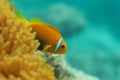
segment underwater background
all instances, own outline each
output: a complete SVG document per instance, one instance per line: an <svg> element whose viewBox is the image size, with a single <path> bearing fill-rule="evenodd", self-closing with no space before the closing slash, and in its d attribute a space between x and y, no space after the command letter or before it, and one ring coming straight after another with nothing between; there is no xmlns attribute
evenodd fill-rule
<svg viewBox="0 0 120 80"><path fill-rule="evenodd" d="M74 68L84 71L86 73L96 76L102 80L120 80L120 1L118 0L58 0L11 0L9 1L14 2L14 5L16 9L17 10L23 14L28 20L34 17L36 17L44 21L44 22L52 24L56 26L59 30L67 43L67 47L66 58L67 62Z"/></svg>

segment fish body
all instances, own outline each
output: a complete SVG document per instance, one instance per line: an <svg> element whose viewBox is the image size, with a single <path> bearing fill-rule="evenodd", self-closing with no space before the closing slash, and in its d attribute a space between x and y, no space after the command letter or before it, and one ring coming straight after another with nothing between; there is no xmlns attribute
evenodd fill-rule
<svg viewBox="0 0 120 80"><path fill-rule="evenodd" d="M24 20L25 22L29 23L29 26L32 27L32 30L37 33L36 36L36 37L40 42L41 44L39 48L41 51L53 53L58 54L62 54L66 52L66 44L62 37L60 33L56 28L49 24L43 22L43 21L36 18L34 18L29 21L24 18L19 12L16 12L16 15L20 18Z"/></svg>
<svg viewBox="0 0 120 80"><path fill-rule="evenodd" d="M33 31L35 31L37 34L37 39L39 39L41 43L42 42L44 44L42 50L43 48L43 52L45 48L45 51L55 53L65 53L66 51L66 46L65 42L62 37L58 30L51 25L47 24L39 23L32 23L31 22L30 27L32 27ZM48 49L47 50L45 46L47 46Z"/></svg>

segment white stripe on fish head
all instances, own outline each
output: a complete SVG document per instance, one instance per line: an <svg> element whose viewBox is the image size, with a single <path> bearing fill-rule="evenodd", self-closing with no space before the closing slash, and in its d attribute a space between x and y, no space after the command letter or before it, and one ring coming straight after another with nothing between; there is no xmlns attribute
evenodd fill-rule
<svg viewBox="0 0 120 80"><path fill-rule="evenodd" d="M62 42L63 38L60 38L57 43L54 50L55 52L59 49L60 45Z"/></svg>

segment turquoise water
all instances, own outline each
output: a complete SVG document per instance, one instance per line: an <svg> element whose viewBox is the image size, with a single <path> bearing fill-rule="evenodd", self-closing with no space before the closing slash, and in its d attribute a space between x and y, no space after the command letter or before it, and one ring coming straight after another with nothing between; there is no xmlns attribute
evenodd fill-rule
<svg viewBox="0 0 120 80"><path fill-rule="evenodd" d="M68 0L19 0L12 0L10 1L14 1L15 7L18 10L28 19L29 19L33 17L37 17L43 20L48 23L56 25L65 39L67 43L68 46L66 55L66 59L70 64L73 67L77 69L82 70L87 73L98 77L102 80L119 80L120 78L120 28L120 1L118 0Z"/></svg>

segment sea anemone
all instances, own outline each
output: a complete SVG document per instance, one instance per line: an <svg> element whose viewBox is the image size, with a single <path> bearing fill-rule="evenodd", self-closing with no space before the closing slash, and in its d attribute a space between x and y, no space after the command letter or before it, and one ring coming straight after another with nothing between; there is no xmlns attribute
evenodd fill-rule
<svg viewBox="0 0 120 80"><path fill-rule="evenodd" d="M31 32L32 29L28 27L28 24L27 24L23 21L17 18L12 8L8 2L8 0L0 0L0 6L1 4L0 11L0 47L0 80L55 80L54 73L54 68L46 63L45 59L42 58L40 54L37 50L39 44L38 40L35 40L35 33Z"/></svg>
<svg viewBox="0 0 120 80"><path fill-rule="evenodd" d="M52 72L54 68L50 67L52 66L47 65L44 59L37 55L36 56L34 55L30 55L26 54L24 55L20 54L22 55L10 56L8 56L4 57L2 61L0 61L0 80L55 80L54 75L53 77L54 73Z"/></svg>

